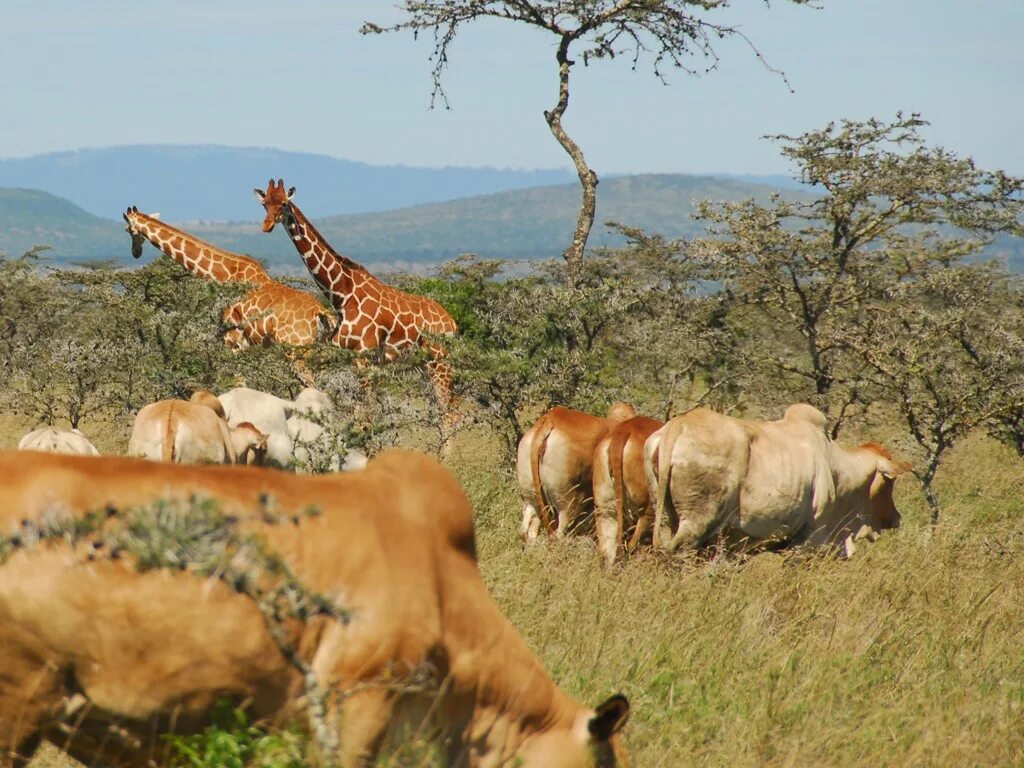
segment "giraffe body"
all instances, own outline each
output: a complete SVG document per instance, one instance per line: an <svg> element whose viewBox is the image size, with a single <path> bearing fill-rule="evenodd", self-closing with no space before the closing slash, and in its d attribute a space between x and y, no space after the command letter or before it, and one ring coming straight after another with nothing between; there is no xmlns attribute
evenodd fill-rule
<svg viewBox="0 0 1024 768"><path fill-rule="evenodd" d="M292 346L302 346L314 343L326 337L336 323L334 313L318 301L316 297L303 291L272 281L257 288L240 300L225 309L222 316L222 324L238 334L232 336L238 341L228 345L237 348L273 341Z"/></svg>
<svg viewBox="0 0 1024 768"><path fill-rule="evenodd" d="M221 321L229 328L223 338L227 346L238 349L272 340L286 345L299 346L312 344L324 337L324 329L333 326L333 313L321 304L315 296L272 279L262 265L253 258L218 248L183 231L162 222L155 216L143 213L132 207L123 216L132 239L132 252L135 259L141 256L143 243L147 240L194 275L221 283L241 282L251 284L254 290L224 310Z"/></svg>
<svg viewBox="0 0 1024 768"><path fill-rule="evenodd" d="M445 350L440 344L429 340L426 334L442 336L455 334L457 327L454 319L440 304L429 298L408 293L382 282L361 265L335 251L298 207L290 201L295 189L286 191L282 180L271 181L266 191L254 190L267 212L262 229L269 233L279 221L284 225L304 263L339 315L340 321L330 340L332 344L356 351L378 350L385 360L392 360L404 351L420 346L427 349L432 359L426 366L438 401L446 411L452 402L452 369L444 359Z"/></svg>

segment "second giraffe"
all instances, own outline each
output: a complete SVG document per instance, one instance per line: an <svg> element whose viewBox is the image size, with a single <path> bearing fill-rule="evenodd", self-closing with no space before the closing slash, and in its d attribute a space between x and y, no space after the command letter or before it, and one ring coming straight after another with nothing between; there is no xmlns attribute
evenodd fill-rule
<svg viewBox="0 0 1024 768"><path fill-rule="evenodd" d="M438 302L426 297L410 294L382 282L361 265L335 251L292 200L296 188L285 189L283 179L270 180L266 191L257 188L253 191L266 210L263 232L271 232L279 221L284 226L312 276L330 300L340 319L330 343L355 351L380 350L385 360L392 360L404 351L418 346L425 347L431 355L427 368L436 398L447 418L451 418L452 396L452 368L444 359L445 351L439 344L428 341L424 334L453 335L457 329L454 319Z"/></svg>

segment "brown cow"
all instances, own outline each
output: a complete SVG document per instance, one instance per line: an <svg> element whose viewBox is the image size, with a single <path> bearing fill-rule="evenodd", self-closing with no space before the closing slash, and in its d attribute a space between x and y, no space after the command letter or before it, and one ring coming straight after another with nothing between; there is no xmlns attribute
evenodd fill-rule
<svg viewBox="0 0 1024 768"><path fill-rule="evenodd" d="M632 552L653 522L654 513L650 503L644 463L644 444L648 437L664 424L660 421L640 415L614 426L596 447L593 460L593 487L595 507L595 524L599 550L604 554L607 566L611 567L622 548L622 540L628 527L635 528L626 550Z"/></svg>
<svg viewBox="0 0 1024 768"><path fill-rule="evenodd" d="M849 449L831 441L825 432L826 416L808 404L790 405L781 421L738 420L700 407L674 419L650 436L645 445L645 465L655 508L654 547L670 550L697 548L719 534L727 540L752 544L787 542L825 545L842 544L851 555L855 538L874 538L883 529L899 527L900 517L892 498L894 478L910 469L909 463L893 461L887 450L873 443Z"/></svg>
<svg viewBox="0 0 1024 768"><path fill-rule="evenodd" d="M440 739L448 765L469 768L512 766L578 768L629 764L617 734L628 715L628 702L617 695L595 709L578 704L555 685L488 593L476 563L472 510L457 482L433 458L394 449L375 458L360 472L313 476L244 467L178 465L119 458L66 457L34 452L0 452L0 533L9 536L33 522L100 509L122 509L168 497L218 499L224 512L238 517L241 531L260 535L308 588L329 597L352 612L348 624L322 615L284 625L298 655L308 663L320 684L342 695L330 698L329 723L338 723L341 766L365 766L409 730ZM193 732L207 723L211 707L221 696L246 702L254 722L278 724L302 717L303 678L283 656L255 603L220 582L177 571L138 572L83 545L73 549L63 541L16 549L0 567L0 764L27 757L38 738L54 737L87 764L143 766L161 758L161 732ZM278 501L284 524L257 513L268 496ZM296 515L313 505L318 515Z"/></svg>
<svg viewBox="0 0 1024 768"><path fill-rule="evenodd" d="M574 531L592 509L592 463L595 448L611 427L636 415L632 406L626 403L615 403L609 409L607 417L601 418L562 407L555 407L540 417L524 435L518 446L516 472L520 494L524 502L523 517L520 532L524 540L536 539L541 524L549 535L563 536ZM553 524L549 512L552 507L557 515L557 531Z"/></svg>
<svg viewBox="0 0 1024 768"><path fill-rule="evenodd" d="M158 461L185 463L220 463L225 464L246 463L261 464L267 449L268 435L261 432L251 423L243 422L230 428L224 418L223 404L211 393L200 390L192 396L191 401L163 400L145 406L137 414L129 441L128 455Z"/></svg>

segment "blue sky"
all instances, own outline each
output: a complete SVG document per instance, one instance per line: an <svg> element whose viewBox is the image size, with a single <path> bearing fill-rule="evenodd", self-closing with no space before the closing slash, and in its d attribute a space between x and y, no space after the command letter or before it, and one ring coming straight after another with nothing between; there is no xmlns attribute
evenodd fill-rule
<svg viewBox="0 0 1024 768"><path fill-rule="evenodd" d="M89 0L5 0L0 34L0 157L18 157L58 150L140 143L210 143L316 152L370 163L427 166L566 167L569 161L549 133L541 113L555 101L557 83L552 39L516 25L494 21L466 27L453 47L446 83L452 110L429 109L431 41L406 34L364 37L357 33L362 20L385 22L395 17L393 0ZM599 172L684 172L777 173L788 169L772 144L759 138L766 133L799 133L838 118L890 117L899 109L919 112L932 123L925 137L985 166L1024 176L1024 43L1024 0L822 0L820 11L775 0L769 10L758 0L737 0L719 20L739 23L770 63L786 72L796 93L758 62L739 39L721 43L719 70L701 78L671 71L665 87L643 66L633 73L626 60L574 67L572 101L564 123Z"/></svg>

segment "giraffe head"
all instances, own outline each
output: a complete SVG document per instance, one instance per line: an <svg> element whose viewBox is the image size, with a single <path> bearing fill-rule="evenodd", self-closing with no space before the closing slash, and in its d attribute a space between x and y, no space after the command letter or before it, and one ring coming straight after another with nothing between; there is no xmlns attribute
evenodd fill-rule
<svg viewBox="0 0 1024 768"><path fill-rule="evenodd" d="M263 205L266 211L266 216L261 229L268 233L272 231L276 223L285 221L292 216L290 201L295 192L295 187L291 187L286 191L282 179L278 179L276 184L271 178L266 191L256 188L253 192Z"/></svg>
<svg viewBox="0 0 1024 768"><path fill-rule="evenodd" d="M136 206L132 206L126 210L123 216L126 223L125 229L131 236L132 243L131 250L133 258L137 259L141 257L142 253L143 245L146 239L139 226L139 220L140 214Z"/></svg>

